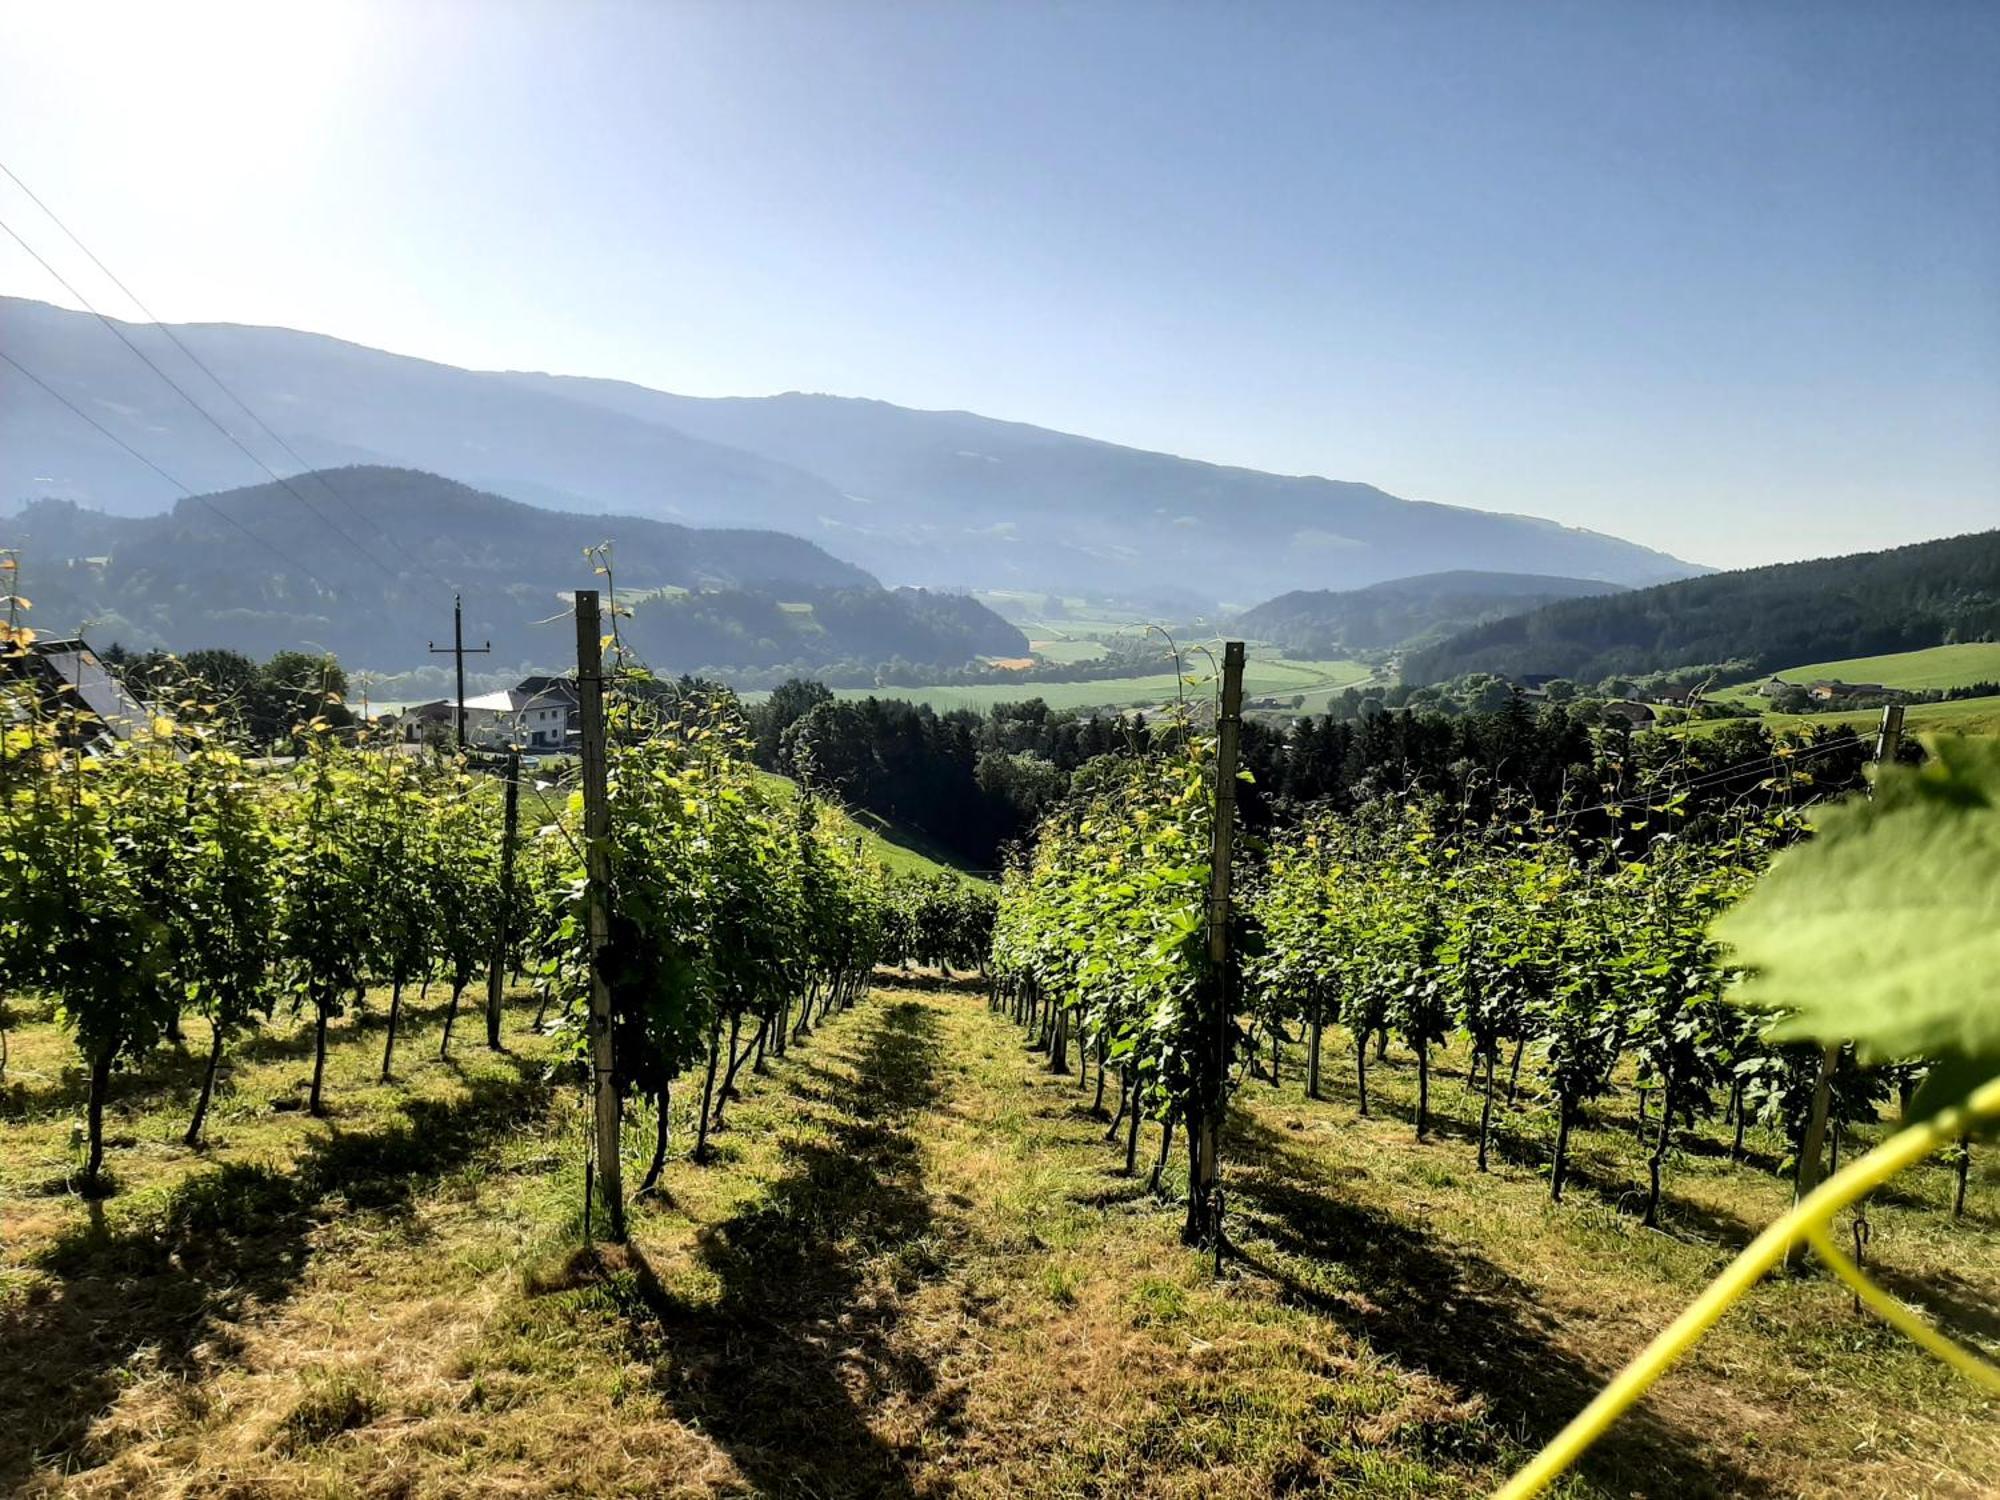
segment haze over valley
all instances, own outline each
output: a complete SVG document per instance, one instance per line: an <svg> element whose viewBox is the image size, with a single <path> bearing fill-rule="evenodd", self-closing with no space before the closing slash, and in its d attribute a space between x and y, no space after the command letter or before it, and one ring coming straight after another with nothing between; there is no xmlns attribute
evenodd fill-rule
<svg viewBox="0 0 2000 1500"><path fill-rule="evenodd" d="M1629 587L1690 575L1696 566L1637 544L1540 519L1402 499L1368 484L1223 467L961 412L916 411L868 400L800 395L700 400L610 381L462 370L290 330L207 325L159 329L123 324L123 331L279 472L358 465L417 468L538 507L707 527L754 527L802 538L890 583L953 589L1037 589L1148 602L1157 612L1205 613L1293 588L1344 588L1453 568L1568 575ZM254 465L90 315L10 297L0 300L0 341L48 383L189 487L236 489L258 478ZM129 517L157 514L182 497L170 483L139 465L12 369L0 365L0 493L15 504L46 496ZM247 394L290 452L275 447L209 385L184 348L235 391ZM398 518L404 528L452 523L419 507Z"/></svg>

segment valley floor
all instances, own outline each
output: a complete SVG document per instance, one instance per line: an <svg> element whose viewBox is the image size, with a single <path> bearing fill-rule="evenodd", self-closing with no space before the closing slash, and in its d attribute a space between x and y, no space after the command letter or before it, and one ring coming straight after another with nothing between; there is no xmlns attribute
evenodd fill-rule
<svg viewBox="0 0 2000 1500"><path fill-rule="evenodd" d="M1061 1496L1463 1495L1481 1493L1553 1431L1786 1200L1768 1165L1733 1166L1714 1127L1672 1161L1668 1233L1641 1230L1628 1210L1643 1178L1627 1093L1580 1138L1578 1184L1560 1208L1547 1203L1545 1114L1508 1110L1494 1172L1474 1171L1462 1058L1437 1070L1433 1140L1413 1140L1408 1059L1371 1068L1374 1119L1356 1114L1349 1052L1329 1046L1328 1100L1253 1081L1242 1090L1226 1180L1235 1260L1220 1280L1176 1241L1180 1212L1128 1178L1075 1076L1057 1078L977 993L889 984L746 1085L710 1167L670 1162L670 1196L639 1205L629 1248L578 1249L584 1115L569 1090L551 1091L528 1005L509 1008L510 1055L487 1054L473 1027L443 1063L434 1016L402 1042L396 1086L374 1084L382 1033L363 1020L338 1032L326 1123L295 1108L311 1056L306 1034L280 1031L246 1045L202 1155L177 1144L203 1037L127 1085L109 1156L120 1190L99 1204L65 1192L78 1100L66 1042L44 1017L17 1030L0 1115L0 1488L29 1495L374 1496L570 1495ZM1992 1404L1864 1317L1823 1277L1768 1283L1595 1452L1566 1494L1661 1496L1973 1496L2000 1489L2000 1428ZM1879 1195L1870 1257L1888 1283L1979 1341L2000 1338L2000 1182L1982 1157L1965 1221L1948 1219L1948 1172L1928 1167Z"/></svg>

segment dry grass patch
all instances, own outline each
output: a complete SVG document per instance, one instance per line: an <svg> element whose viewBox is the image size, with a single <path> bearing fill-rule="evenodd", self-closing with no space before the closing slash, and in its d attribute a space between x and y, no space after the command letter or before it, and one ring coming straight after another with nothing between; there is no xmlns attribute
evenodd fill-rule
<svg viewBox="0 0 2000 1500"><path fill-rule="evenodd" d="M172 1146L185 1103L170 1070L128 1094L117 1124L119 1193L95 1206L45 1188L71 1158L52 1028L36 1020L16 1040L29 1099L0 1126L0 1220L10 1231L0 1298L0 1403L32 1421L0 1436L0 1482L39 1495L531 1497L562 1495L1069 1496L1478 1495L1547 1436L1785 1201L1772 1172L1733 1164L1711 1131L1674 1158L1666 1234L1639 1229L1625 1202L1644 1177L1627 1102L1610 1102L1577 1137L1579 1185L1560 1208L1546 1202L1547 1116L1531 1099L1505 1113L1493 1173L1474 1171L1461 1059L1435 1080L1436 1140L1419 1146L1407 1119L1414 1071L1399 1060L1371 1070L1376 1117L1363 1120L1338 1085L1324 1102L1253 1083L1244 1092L1227 1159L1233 1260L1221 1280L1177 1242L1180 1206L1144 1190L1158 1130L1147 1128L1134 1183L1074 1078L1055 1078L975 996L886 988L745 1083L711 1167L682 1160L692 1121L678 1103L666 1196L636 1204L629 1247L580 1244L581 1109L545 1088L533 1056L436 1063L414 1034L397 1087L373 1085L380 1033L350 1024L335 1048L331 1124L280 1107L305 1065L282 1033L239 1064L206 1156ZM1810 1278L1765 1286L1568 1483L1571 1496L1974 1495L2000 1487L2000 1429L1989 1406ZM1946 1173L1926 1169L1872 1209L1881 1274L1976 1339L2000 1333L1994 1180L1983 1156L1967 1223L1941 1213ZM632 1120L634 1156L653 1128Z"/></svg>

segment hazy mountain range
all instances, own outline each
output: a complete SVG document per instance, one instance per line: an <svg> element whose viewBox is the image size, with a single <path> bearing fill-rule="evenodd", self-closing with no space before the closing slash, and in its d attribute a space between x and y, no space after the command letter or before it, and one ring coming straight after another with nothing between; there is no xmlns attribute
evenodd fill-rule
<svg viewBox="0 0 2000 1500"><path fill-rule="evenodd" d="M477 668L558 667L575 658L567 594L578 587L607 587L582 550L609 538L625 637L658 670L790 668L860 672L894 661L957 669L978 655L1019 655L1028 647L1021 632L970 597L882 587L863 570L795 537L764 531L695 528L628 517L546 511L412 470L357 467L296 476L292 491L271 483L187 499L158 516L113 516L66 501L39 500L0 520L0 545L20 551L20 591L34 603L28 623L53 636L86 630L94 643L187 650L220 645L263 657L280 648L326 649L359 666L394 667L424 662L430 642L450 643L452 593L463 593L467 644L493 644ZM330 544L329 522L353 543Z"/></svg>
<svg viewBox="0 0 2000 1500"><path fill-rule="evenodd" d="M175 332L311 466L390 465L423 469L537 506L782 531L814 541L890 582L1240 601L1291 588L1351 588L1419 573L1462 568L1558 575L1640 586L1702 571L1656 550L1544 520L1400 499L1370 485L1220 466L960 412L917 411L868 400L797 394L753 398L693 399L608 380L465 370L288 329L189 323ZM0 297L0 339L11 355L177 479L202 492L243 486L262 474L90 315ZM0 365L0 503L58 496L126 516L162 512L179 492ZM151 325L121 325L139 346L281 473L296 468Z"/></svg>
<svg viewBox="0 0 2000 1500"><path fill-rule="evenodd" d="M1622 592L1622 586L1602 581L1537 575L1458 570L1387 581L1348 591L1293 591L1255 606L1233 619L1234 630L1279 645L1291 654L1308 657L1333 657L1422 643L1480 623L1530 611L1559 600Z"/></svg>

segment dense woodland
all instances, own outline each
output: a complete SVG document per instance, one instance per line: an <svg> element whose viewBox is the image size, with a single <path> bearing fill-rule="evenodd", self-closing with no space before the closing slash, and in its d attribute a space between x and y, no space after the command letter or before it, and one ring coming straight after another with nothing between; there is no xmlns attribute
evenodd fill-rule
<svg viewBox="0 0 2000 1500"><path fill-rule="evenodd" d="M1252 720L1243 726L1242 759L1253 779L1241 793L1246 825L1256 832L1290 820L1311 803L1348 810L1381 796L1407 792L1437 795L1471 809L1489 809L1505 795L1525 796L1543 808L1582 807L1606 784L1632 784L1675 768L1702 781L1698 795L1723 800L1762 796L1777 742L1765 727L1748 719L1701 738L1635 737L1625 726L1604 726L1592 705L1534 704L1506 693L1497 708L1453 714L1376 708L1356 718L1303 716L1282 729ZM1004 845L1027 836L1041 815L1068 792L1073 776L1095 757L1143 755L1160 732L1142 719L1052 710L1040 700L944 713L896 699L837 700L818 683L787 683L751 713L759 764L827 786L854 804L920 832L974 869L995 870ZM1807 741L1820 787L1852 786L1869 748L1850 730L1836 728Z"/></svg>
<svg viewBox="0 0 2000 1500"><path fill-rule="evenodd" d="M1742 661L1749 671L1770 671L1806 662L1888 653L2000 636L2000 530L1877 552L1721 573L1602 598L1574 599L1475 627L1406 657L1401 674L1410 683L1441 682L1475 670L1516 677L1535 673L1585 682L1704 663Z"/></svg>

